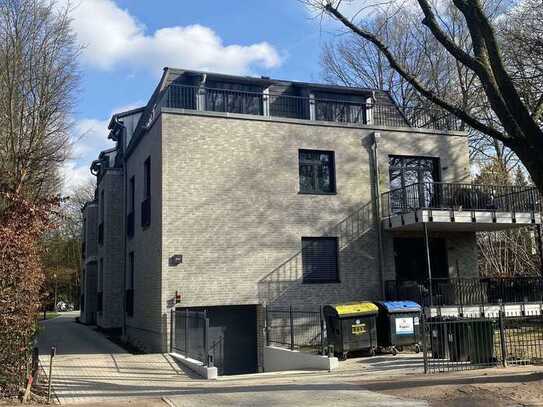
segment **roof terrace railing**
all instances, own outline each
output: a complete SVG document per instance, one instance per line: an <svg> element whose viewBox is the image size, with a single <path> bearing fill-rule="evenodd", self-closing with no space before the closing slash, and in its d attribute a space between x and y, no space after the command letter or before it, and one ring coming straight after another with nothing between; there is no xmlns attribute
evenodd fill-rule
<svg viewBox="0 0 543 407"><path fill-rule="evenodd" d="M382 194L382 217L389 217L396 214L412 212L421 209L478 211L503 212L525 212L536 213L541 211L541 197L535 187L521 186L509 186L481 185L457 183L426 182L424 183L415 183L404 187L391 190Z"/></svg>
<svg viewBox="0 0 543 407"><path fill-rule="evenodd" d="M414 128L425 128L439 130L462 130L462 123L451 114L442 110L430 109L409 108L400 110L393 103L385 104L348 100L348 96L331 99L322 97L317 94L308 97L262 92L171 84L165 91L162 97L157 104L157 108L173 108L217 112L244 114L262 116L365 125L375 125L387 127Z"/></svg>

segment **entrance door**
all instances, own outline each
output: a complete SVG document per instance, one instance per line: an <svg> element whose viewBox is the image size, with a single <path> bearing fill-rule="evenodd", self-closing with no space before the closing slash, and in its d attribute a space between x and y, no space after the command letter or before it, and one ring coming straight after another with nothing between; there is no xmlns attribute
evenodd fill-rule
<svg viewBox="0 0 543 407"><path fill-rule="evenodd" d="M427 280L428 276L427 271L425 246L423 238L394 238L394 247L396 278L397 281L412 281L423 282ZM444 278L448 278L448 265L446 244L444 239L434 238L430 240L430 251L432 278L435 279Z"/></svg>

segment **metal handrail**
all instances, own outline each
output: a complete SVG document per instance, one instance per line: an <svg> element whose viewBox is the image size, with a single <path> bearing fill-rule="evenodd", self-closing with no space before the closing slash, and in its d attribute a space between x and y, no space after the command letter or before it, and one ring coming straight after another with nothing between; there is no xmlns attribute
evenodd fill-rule
<svg viewBox="0 0 543 407"><path fill-rule="evenodd" d="M536 213L541 211L541 199L536 187L527 186L487 185L463 183L428 182L415 183L402 187L393 189L382 194L383 207L382 212L383 217L389 217L395 214L405 213L420 209L453 209L475 211L514 212L532 212Z"/></svg>
<svg viewBox="0 0 543 407"><path fill-rule="evenodd" d="M427 128L439 130L461 130L461 122L450 113L442 110L412 107L401 110L393 103L380 103L342 99L332 99L316 95L311 97L285 94L274 92L261 92L177 84L170 84L163 93L157 103L156 107L176 108L192 110L220 111L264 116L347 123L358 125L374 124L387 127L416 128ZM224 100L216 101L223 109L210 108L205 98L202 107L202 100L198 97L211 94L220 94L224 96ZM320 105L330 105L329 110L319 111L314 112L318 117L310 117L311 105L316 107ZM147 122L153 122L152 118L159 112L154 110ZM226 101L228 96L240 98L242 100ZM360 111L351 111L351 107L358 107ZM244 102L243 97L248 98Z"/></svg>

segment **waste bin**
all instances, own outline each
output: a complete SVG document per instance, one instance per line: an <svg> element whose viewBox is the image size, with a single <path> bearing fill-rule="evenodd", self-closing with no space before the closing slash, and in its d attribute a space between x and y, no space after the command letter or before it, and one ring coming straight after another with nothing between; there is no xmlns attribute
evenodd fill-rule
<svg viewBox="0 0 543 407"><path fill-rule="evenodd" d="M470 349L470 360L471 364L486 365L490 365L496 362L494 355L494 338L496 326L495 320L489 319L478 319L469 322L470 326L471 326L470 331L471 344Z"/></svg>
<svg viewBox="0 0 543 407"><path fill-rule="evenodd" d="M431 340L432 357L436 359L448 359L452 362L469 362L472 364L491 364L495 361L494 354L494 340L495 322L491 319L480 319L472 320L455 317L435 317L429 319Z"/></svg>
<svg viewBox="0 0 543 407"><path fill-rule="evenodd" d="M348 353L354 351L366 351L373 355L377 346L376 318L378 313L378 307L374 304L370 302L355 302L343 304L326 305L323 310L327 326L327 331L328 345L334 345L334 352L343 359L347 358Z"/></svg>
<svg viewBox="0 0 543 407"><path fill-rule="evenodd" d="M471 327L463 322L461 318L449 316L436 316L438 317L429 318L431 342L432 358L437 359L448 359L452 362L465 362L469 360L470 338Z"/></svg>
<svg viewBox="0 0 543 407"><path fill-rule="evenodd" d="M388 301L384 302L375 302L379 310L377 321L378 345L380 350L390 349L394 356L399 351L403 350L403 346L408 346L415 345L417 353L420 351L420 318L422 309L420 305L412 301Z"/></svg>

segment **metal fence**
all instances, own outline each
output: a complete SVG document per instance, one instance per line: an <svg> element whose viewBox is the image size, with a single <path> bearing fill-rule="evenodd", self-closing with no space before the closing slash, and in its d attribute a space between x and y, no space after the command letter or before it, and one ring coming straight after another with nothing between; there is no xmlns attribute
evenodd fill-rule
<svg viewBox="0 0 543 407"><path fill-rule="evenodd" d="M275 345L303 351L320 353L324 354L326 343L325 323L322 314L322 308L318 311L313 311L297 310L291 307L282 309L276 308L266 308L266 341L267 345Z"/></svg>
<svg viewBox="0 0 543 407"><path fill-rule="evenodd" d="M543 316L506 317L501 311L498 318L434 318L422 320L422 344L425 373L431 373L466 370L500 366L534 364L543 362Z"/></svg>
<svg viewBox="0 0 543 407"><path fill-rule="evenodd" d="M395 214L411 212L420 209L479 211L502 212L529 212L538 213L541 209L541 199L537 189L532 187L516 186L480 185L472 184L432 182L410 184L404 187L391 190L382 194L382 201L383 205L382 214L386 218Z"/></svg>
<svg viewBox="0 0 543 407"><path fill-rule="evenodd" d="M205 87L177 84L170 84L157 104L157 108L174 108L245 114L275 117L357 124L372 124L389 127L426 128L441 130L462 130L462 123L455 116L439 108L404 108L400 110L397 106L391 103L374 103L363 101L351 101L349 97L332 99L320 95L302 96L283 93L274 93Z"/></svg>
<svg viewBox="0 0 543 407"><path fill-rule="evenodd" d="M178 353L186 357L200 361L207 365L212 364L213 359L210 355L209 342L209 320L205 312L198 312L186 310L172 310L171 319L171 351Z"/></svg>
<svg viewBox="0 0 543 407"><path fill-rule="evenodd" d="M385 282L385 295L388 300L412 300L424 306L461 305L499 304L504 303L538 302L543 301L543 277L513 277L507 278L445 278L425 279L413 281L389 280Z"/></svg>

